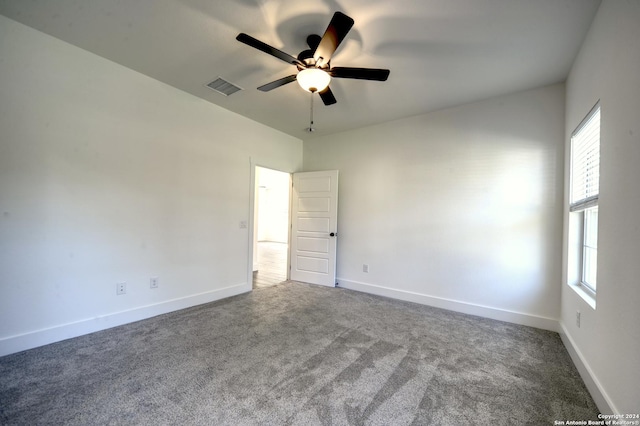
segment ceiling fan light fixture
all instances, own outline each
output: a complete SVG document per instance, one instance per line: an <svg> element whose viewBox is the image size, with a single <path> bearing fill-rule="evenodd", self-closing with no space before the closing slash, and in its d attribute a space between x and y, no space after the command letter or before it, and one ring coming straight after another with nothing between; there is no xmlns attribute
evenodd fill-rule
<svg viewBox="0 0 640 426"><path fill-rule="evenodd" d="M331 79L330 75L326 72L320 69L316 68L309 68L300 71L297 75L297 81L301 87L305 90L309 92L321 92L327 88L329 84Z"/></svg>

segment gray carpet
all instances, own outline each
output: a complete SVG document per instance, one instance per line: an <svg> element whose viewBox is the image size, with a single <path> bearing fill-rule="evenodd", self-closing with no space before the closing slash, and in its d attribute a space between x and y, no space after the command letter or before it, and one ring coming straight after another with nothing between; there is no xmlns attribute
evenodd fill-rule
<svg viewBox="0 0 640 426"><path fill-rule="evenodd" d="M260 424L289 425L475 425L550 425L555 420L596 420L598 411L556 333L495 321L345 290L289 282L235 297L0 358L0 420L3 425L247 425Z"/></svg>

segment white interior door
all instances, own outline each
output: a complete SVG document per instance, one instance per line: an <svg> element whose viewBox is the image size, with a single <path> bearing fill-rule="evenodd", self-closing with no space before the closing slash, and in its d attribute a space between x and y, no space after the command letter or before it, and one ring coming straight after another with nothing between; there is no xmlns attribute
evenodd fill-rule
<svg viewBox="0 0 640 426"><path fill-rule="evenodd" d="M336 282L337 214L338 186L338 170L331 171L293 173L292 215L291 254L291 268L290 279L298 281L334 287Z"/></svg>

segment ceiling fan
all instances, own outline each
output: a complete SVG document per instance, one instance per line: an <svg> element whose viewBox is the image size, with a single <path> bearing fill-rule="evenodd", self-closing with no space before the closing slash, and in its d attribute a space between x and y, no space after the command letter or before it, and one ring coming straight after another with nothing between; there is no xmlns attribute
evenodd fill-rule
<svg viewBox="0 0 640 426"><path fill-rule="evenodd" d="M313 34L308 36L306 41L310 48L299 53L296 58L244 33L240 33L236 38L239 41L284 61L297 67L297 73L293 74L258 87L261 91L266 92L297 80L302 88L312 93L318 92L325 105L331 105L337 102L329 86L331 77L338 78L356 79L380 81L386 81L391 72L387 69L341 67L331 67L330 61L334 53L354 24L354 20L341 12L335 12L323 36Z"/></svg>

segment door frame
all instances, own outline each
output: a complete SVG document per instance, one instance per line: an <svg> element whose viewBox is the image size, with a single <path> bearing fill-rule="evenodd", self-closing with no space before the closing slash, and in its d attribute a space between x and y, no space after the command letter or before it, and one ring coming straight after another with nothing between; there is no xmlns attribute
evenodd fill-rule
<svg viewBox="0 0 640 426"><path fill-rule="evenodd" d="M291 218L293 175L291 172L284 171L277 168L272 167L250 160L250 195L248 229L248 250L247 273L247 281L250 292L253 290L253 267L254 245L254 239L257 238L255 226L255 216L257 207L256 202L257 187L256 186L256 169L259 167L283 173L288 174L289 178L288 222L287 225L288 229L287 248L286 280L290 280L290 258L291 236Z"/></svg>

